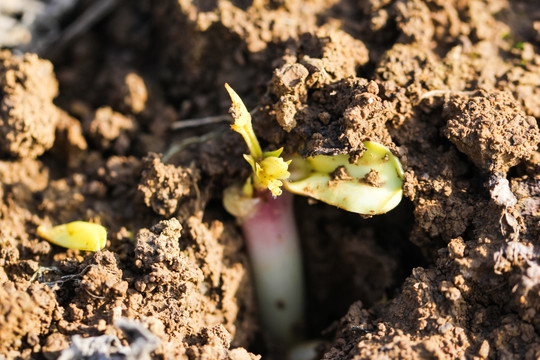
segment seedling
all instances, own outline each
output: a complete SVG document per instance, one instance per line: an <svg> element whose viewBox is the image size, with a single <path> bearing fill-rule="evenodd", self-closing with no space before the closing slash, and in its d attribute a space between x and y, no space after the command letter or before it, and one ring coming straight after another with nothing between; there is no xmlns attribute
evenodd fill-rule
<svg viewBox="0 0 540 360"><path fill-rule="evenodd" d="M226 84L226 88L232 100L231 112L234 119L232 129L242 135L249 149L249 154L243 156L254 171L243 185L233 185L224 191L224 207L240 221L245 238L254 276L261 320L267 332L276 340L285 345L290 345L300 338L298 330L303 319L304 303L301 256L296 226L292 209L292 196L281 192L282 180L289 178L288 166L290 162L285 161L280 157L282 149L269 152L263 152L252 128L251 117L239 96Z"/></svg>
<svg viewBox="0 0 540 360"><path fill-rule="evenodd" d="M232 129L242 135L249 149L249 154L243 156L252 168L252 174L244 184L235 184L224 191L224 207L240 221L243 230L253 270L261 319L266 331L276 340L287 346L292 345L302 337L298 330L304 315L304 295L300 247L293 212L291 194L282 192L282 186L293 193L311 197L346 210L369 216L384 213L394 208L400 202L402 194L403 170L399 161L385 146L372 142L364 142L363 153L353 158L347 154L332 156L316 156L304 159L297 155L285 162L281 157L282 149L263 153L252 127L251 117L239 96L226 84L232 102L231 113L234 119Z"/></svg>
<svg viewBox="0 0 540 360"><path fill-rule="evenodd" d="M38 235L54 244L67 248L91 251L96 251L100 250L105 246L107 238L107 232L105 228L98 224L81 221L76 221L56 226L51 228L47 228L41 225L37 229Z"/></svg>

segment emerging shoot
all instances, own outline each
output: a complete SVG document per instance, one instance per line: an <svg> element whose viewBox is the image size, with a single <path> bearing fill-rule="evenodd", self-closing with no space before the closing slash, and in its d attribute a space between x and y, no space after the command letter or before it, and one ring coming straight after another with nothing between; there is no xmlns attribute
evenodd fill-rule
<svg viewBox="0 0 540 360"><path fill-rule="evenodd" d="M252 127L251 116L237 94L226 84L225 86L232 100L231 112L234 119L232 129L242 135L249 149L249 154L243 156L252 168L252 174L243 185L237 184L225 190L223 202L226 209L238 219L242 226L253 271L261 319L266 332L276 341L285 348L301 338L298 330L302 325L304 310L304 294L300 248L292 206L292 195L282 193L283 180L289 177L288 166L290 161L286 162L280 157L282 149L263 153Z"/></svg>
<svg viewBox="0 0 540 360"><path fill-rule="evenodd" d="M232 101L231 113L235 121L231 128L235 131L242 135L249 149L249 154L244 154L244 157L251 167L253 171L252 175L248 179L243 190L245 195L251 197L254 190L262 192L268 189L274 197L281 195L283 182L281 181L289 177L288 166L291 161L285 162L280 156L284 148L268 152L263 152L252 127L251 116L241 99L229 85L225 84Z"/></svg>
<svg viewBox="0 0 540 360"><path fill-rule="evenodd" d="M266 331L284 346L290 346L303 337L298 333L304 314L304 295L300 248L292 207L292 197L288 192L282 193L281 186L293 193L311 197L346 210L365 215L373 215L387 212L397 206L402 197L403 169L398 159L384 146L373 142L365 141L362 155L354 158L347 154L331 156L320 155L304 159L297 155L287 162L281 158L282 148L268 152L263 152L252 127L250 114L237 94L226 84L226 88L232 100L231 113L234 119L233 129L243 136L250 153L243 156L252 168L252 173L244 184L236 184L225 190L223 202L226 209L238 219L242 226L253 270L262 323Z"/></svg>

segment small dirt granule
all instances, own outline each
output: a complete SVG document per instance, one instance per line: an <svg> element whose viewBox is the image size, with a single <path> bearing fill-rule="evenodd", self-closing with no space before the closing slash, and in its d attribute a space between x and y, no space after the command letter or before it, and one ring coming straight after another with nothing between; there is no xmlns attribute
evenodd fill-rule
<svg viewBox="0 0 540 360"><path fill-rule="evenodd" d="M479 90L471 96L457 95L451 97L444 106L443 115L447 120L446 127L443 131L444 135L457 146L460 151L466 154L477 167L495 173L506 173L510 167L517 165L520 161L531 156L540 141L540 133L535 118L526 115L512 96L504 92L493 90Z"/></svg>
<svg viewBox="0 0 540 360"><path fill-rule="evenodd" d="M145 204L153 209L158 214L162 216L171 216L177 209L179 203L183 197L189 195L198 177L192 169L163 164L157 154L151 153L143 159L143 165L142 178L139 187L139 191L143 194Z"/></svg>
<svg viewBox="0 0 540 360"><path fill-rule="evenodd" d="M102 107L97 110L91 120L85 122L85 129L89 136L101 150L114 150L117 154L124 155L129 149L131 140L137 130L138 126L134 119L114 111L109 107Z"/></svg>
<svg viewBox="0 0 540 360"><path fill-rule="evenodd" d="M56 125L58 118L58 110L52 102L58 92L58 85L53 72L53 65L48 61L39 59L36 54L27 54L23 56L17 56L8 51L0 51L0 139L0 152L10 156L35 158L51 148L54 142Z"/></svg>
<svg viewBox="0 0 540 360"><path fill-rule="evenodd" d="M69 168L75 168L81 164L84 160L86 158L88 145L82 131L82 127L79 121L64 111L59 109L59 117L56 132L56 138L54 147L52 151L56 155L65 160Z"/></svg>
<svg viewBox="0 0 540 360"><path fill-rule="evenodd" d="M101 94L107 103L122 113L139 114L146 109L148 98L148 90L145 81L136 70L125 66L123 63L114 63L103 69L97 80L97 85L101 90Z"/></svg>
<svg viewBox="0 0 540 360"><path fill-rule="evenodd" d="M281 96L293 93L294 92L301 92L305 97L306 93L305 84L303 84L310 73L307 68L301 64L295 63L297 64L287 64L274 71L274 75L272 81L272 90L276 95Z"/></svg>

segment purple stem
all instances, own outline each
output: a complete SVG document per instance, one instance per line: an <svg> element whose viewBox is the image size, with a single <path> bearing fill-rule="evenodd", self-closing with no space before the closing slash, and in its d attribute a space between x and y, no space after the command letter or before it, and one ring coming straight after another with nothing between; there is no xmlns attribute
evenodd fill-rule
<svg viewBox="0 0 540 360"><path fill-rule="evenodd" d="M257 205L253 213L245 218L242 225L254 274L260 314L263 326L272 337L286 346L290 345L302 338L302 330L304 311L304 294L301 253L293 210L292 194L285 192L274 199L268 191L260 195L261 200Z"/></svg>

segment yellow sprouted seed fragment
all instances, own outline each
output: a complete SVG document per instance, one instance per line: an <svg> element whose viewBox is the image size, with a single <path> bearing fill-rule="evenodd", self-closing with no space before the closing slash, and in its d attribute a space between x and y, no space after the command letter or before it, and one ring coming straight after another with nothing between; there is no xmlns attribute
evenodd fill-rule
<svg viewBox="0 0 540 360"><path fill-rule="evenodd" d="M284 161L281 155L283 148L268 152L263 153L252 126L251 116L240 98L228 84L224 84L232 100L232 109L231 113L235 121L231 127L235 131L242 135L248 147L250 153L243 156L252 168L253 172L250 179L249 178L244 187L244 194L250 197L253 193L253 188L260 190L268 189L274 197L281 195L282 193L281 187L283 184L282 180L287 179L290 175L288 168L290 161Z"/></svg>
<svg viewBox="0 0 540 360"><path fill-rule="evenodd" d="M38 235L54 244L67 248L91 251L96 251L100 250L105 246L107 238L107 231L102 225L81 221L75 221L69 223L56 226L52 228L47 228L43 226L38 226L37 231Z"/></svg>

